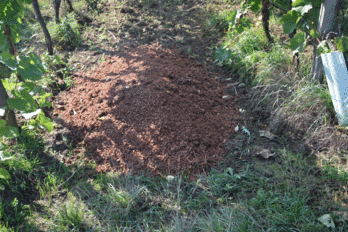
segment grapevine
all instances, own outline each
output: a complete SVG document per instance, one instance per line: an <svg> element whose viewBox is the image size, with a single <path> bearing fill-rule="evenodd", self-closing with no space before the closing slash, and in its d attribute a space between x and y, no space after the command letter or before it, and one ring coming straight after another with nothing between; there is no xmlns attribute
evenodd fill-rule
<svg viewBox="0 0 348 232"><path fill-rule="evenodd" d="M41 126L45 128L49 131L53 130L53 125L40 109L46 106L51 106L51 103L46 100L52 95L45 92L39 82L45 72L44 67L39 56L34 53L20 54L16 49L15 44L20 41L19 27L24 16L24 8L25 4L31 4L32 0L4 0L0 2L0 46L1 44L0 62L2 69L8 71L6 75L0 75L0 96L6 98L6 100L0 107L0 137L14 138L20 135L20 127L16 127L17 124L16 119L11 113L16 112L23 115L26 118L37 117L29 121L30 125Z"/></svg>

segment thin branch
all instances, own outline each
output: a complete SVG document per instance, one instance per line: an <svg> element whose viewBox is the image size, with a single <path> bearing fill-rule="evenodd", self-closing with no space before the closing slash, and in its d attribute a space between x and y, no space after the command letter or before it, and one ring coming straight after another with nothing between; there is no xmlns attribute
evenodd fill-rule
<svg viewBox="0 0 348 232"><path fill-rule="evenodd" d="M287 11L288 13L288 10L281 7L272 2L269 1L269 4L272 5L277 8L281 10L286 13Z"/></svg>
<svg viewBox="0 0 348 232"><path fill-rule="evenodd" d="M17 60L16 52L17 54L15 46L12 40L11 39L11 30L9 25L7 25L6 24L4 33L8 38L9 42L10 42L13 53L14 56L16 60ZM20 75L17 72L17 77L19 81L23 82L23 81Z"/></svg>
<svg viewBox="0 0 348 232"><path fill-rule="evenodd" d="M9 25L6 25L5 28L5 32L4 30L5 35L7 35L9 42L10 40L11 47L13 51L14 54L12 55L16 56L16 50L12 40L11 39L11 34Z"/></svg>
<svg viewBox="0 0 348 232"><path fill-rule="evenodd" d="M115 36L111 31L107 30L114 38L116 41L117 43L117 38Z"/></svg>
<svg viewBox="0 0 348 232"><path fill-rule="evenodd" d="M309 16L312 23L313 29L315 33L316 31L315 27L314 22L311 15L312 9L309 11ZM317 40L319 43L320 45L321 42L318 37Z"/></svg>

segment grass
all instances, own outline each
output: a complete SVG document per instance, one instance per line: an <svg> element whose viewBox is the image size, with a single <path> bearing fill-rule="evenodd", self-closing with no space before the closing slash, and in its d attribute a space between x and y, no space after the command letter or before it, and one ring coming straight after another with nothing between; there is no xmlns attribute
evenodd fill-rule
<svg viewBox="0 0 348 232"><path fill-rule="evenodd" d="M326 214L331 214L336 226L332 231L346 231L348 227L346 220L339 221L334 215L334 211L347 212L347 195L346 184L348 179L347 156L341 137L345 134L345 129L336 136L338 129L333 129L337 122L327 87L323 85L314 85L307 79L310 65L310 50L300 55L301 65L298 73L293 73L291 52L276 38L276 44L269 48L261 26L248 30L232 39L228 37L228 9L220 12L213 12L205 25L206 34L218 32L225 36L221 47L216 51L218 64L225 67L231 73L238 76L240 82L245 82L253 96L250 108L263 107L264 112L269 112L270 123L263 129L270 129L279 136L274 158L266 160L254 156L251 151L259 136L254 136L250 139L241 134L234 140L242 142L239 156L248 160L244 162L240 161L232 154L227 161L229 165L211 170L210 174L190 182L187 177L178 175L171 182L162 177L150 177L146 175L122 175L111 173L86 175L93 168L93 164L82 163L68 167L57 160L55 152L47 147L43 140L45 133L41 128L31 129L27 127L15 143L7 140L1 141L6 147L1 155L5 158L14 157L0 162L0 168L5 168L10 174L9 180L1 182L5 189L0 191L0 231L326 231L330 230L317 219ZM43 56L47 73L44 80L47 85L53 84L57 90L61 87L55 84L54 78L64 79L65 87L72 86L70 62L78 57L67 58L62 54L55 56ZM54 38L60 39L59 33L68 30L73 33L73 37L66 37L61 42L67 41L75 46L88 40L88 34L97 32L91 27L79 28L75 26L60 28L50 20L49 26ZM30 38L39 28L28 8L27 28L23 32L23 38ZM208 2L210 8L231 9L231 1L220 1ZM115 39L107 33L108 27L99 27L100 43ZM313 148L313 152L294 152L294 147L298 147L306 142ZM90 16L107 24L109 18L96 10ZM74 8L81 12L87 12L85 1L75 1ZM41 10L47 15L50 10L50 1L40 1ZM277 32L279 16L271 15L271 23L275 24L273 33ZM301 137L300 143L290 144L287 135ZM62 18L63 25L77 25L72 14L70 20ZM150 7L152 1L138 0L145 7ZM99 49L99 45L91 43L89 49L95 50ZM117 3L117 8L122 8L126 1ZM37 37L43 41L43 36L39 32ZM157 20L154 16L149 16L153 22ZM315 142L323 144L319 149ZM24 40L23 46L30 40ZM106 2L100 2L98 7Z"/></svg>
<svg viewBox="0 0 348 232"><path fill-rule="evenodd" d="M81 42L81 38L79 30L80 25L79 27L77 20L75 19L74 12L71 13L67 14L65 18L63 19L61 23L57 24L55 22L51 21L48 23L47 27L52 38L52 41L56 43L57 44L57 48L58 50L63 49L68 46L70 50L76 48Z"/></svg>

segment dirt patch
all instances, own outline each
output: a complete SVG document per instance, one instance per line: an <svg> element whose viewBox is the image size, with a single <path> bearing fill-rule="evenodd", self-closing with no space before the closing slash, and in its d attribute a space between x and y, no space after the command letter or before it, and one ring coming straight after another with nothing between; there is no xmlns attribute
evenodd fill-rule
<svg viewBox="0 0 348 232"><path fill-rule="evenodd" d="M204 72L204 67L183 55L175 49L163 49L159 44L153 44L131 49L126 49L118 56L109 57L108 61L102 64L90 74L81 72L76 79L76 86L61 96L55 110L65 122L67 127L72 130L72 137L75 142L82 142L88 150L87 159L97 161L97 171L108 171L113 170L126 173L132 170L136 173L148 171L152 174L171 173L186 171L192 175L207 171L212 166L220 161L224 154L223 143L228 140L233 133L236 124L233 120L237 117L238 113L233 99L224 94L225 87L214 78L216 74Z"/></svg>

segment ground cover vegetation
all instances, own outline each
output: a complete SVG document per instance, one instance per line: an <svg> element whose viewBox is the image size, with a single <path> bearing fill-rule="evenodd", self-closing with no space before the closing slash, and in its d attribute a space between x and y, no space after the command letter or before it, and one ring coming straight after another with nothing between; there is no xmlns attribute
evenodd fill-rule
<svg viewBox="0 0 348 232"><path fill-rule="evenodd" d="M16 113L21 133L11 128L4 132L17 136L15 140L2 137L0 145L0 229L4 231L344 231L348 230L347 193L347 130L338 125L326 83L316 84L309 79L313 49L307 45L299 55L300 65L296 68L293 61L293 52L288 46L291 38L285 34L281 22L284 13L276 9L271 9L269 17L269 31L273 41L270 45L258 13L247 12L250 26L239 33L231 35L231 17L241 7L239 1L219 0L190 1L114 0L92 1L76 0L71 2L75 12L69 13L68 6L62 4L60 22L56 24L51 1L41 0L39 4L44 19L54 42L55 56L47 55L44 35L30 5L23 5L21 24L15 27L13 41L20 58L8 52L9 44L4 36L0 38L7 47L1 48L1 62L6 65L13 64L11 77L1 77L3 85L9 90L9 97L23 99L19 94L23 94L33 100L24 108L8 107ZM55 121L49 102L74 86L75 71L91 72L113 52L109 48L121 51L125 48L121 45L136 46L158 39L165 46L177 46L183 54L203 63L216 65L221 74L217 78L227 86L226 94L238 100L239 110L244 117L230 140L225 143L226 155L222 162L214 166L209 173L192 181L187 174L177 174L174 178L144 174L94 173L95 163L83 161L85 154L81 153L78 161L71 165L60 161L59 156L72 157L77 145L72 142L68 130ZM29 66L26 61L41 71L35 80L29 79L21 69ZM169 32L175 28L186 36L172 36ZM39 104L43 112L38 115L25 115L37 110ZM289 10L288 1L276 1L282 7ZM179 16L185 18L183 22L168 20ZM4 131L4 120L0 120L1 131ZM39 85L41 90L30 94ZM24 79L18 83L18 75ZM53 119L51 125L47 118Z"/></svg>

